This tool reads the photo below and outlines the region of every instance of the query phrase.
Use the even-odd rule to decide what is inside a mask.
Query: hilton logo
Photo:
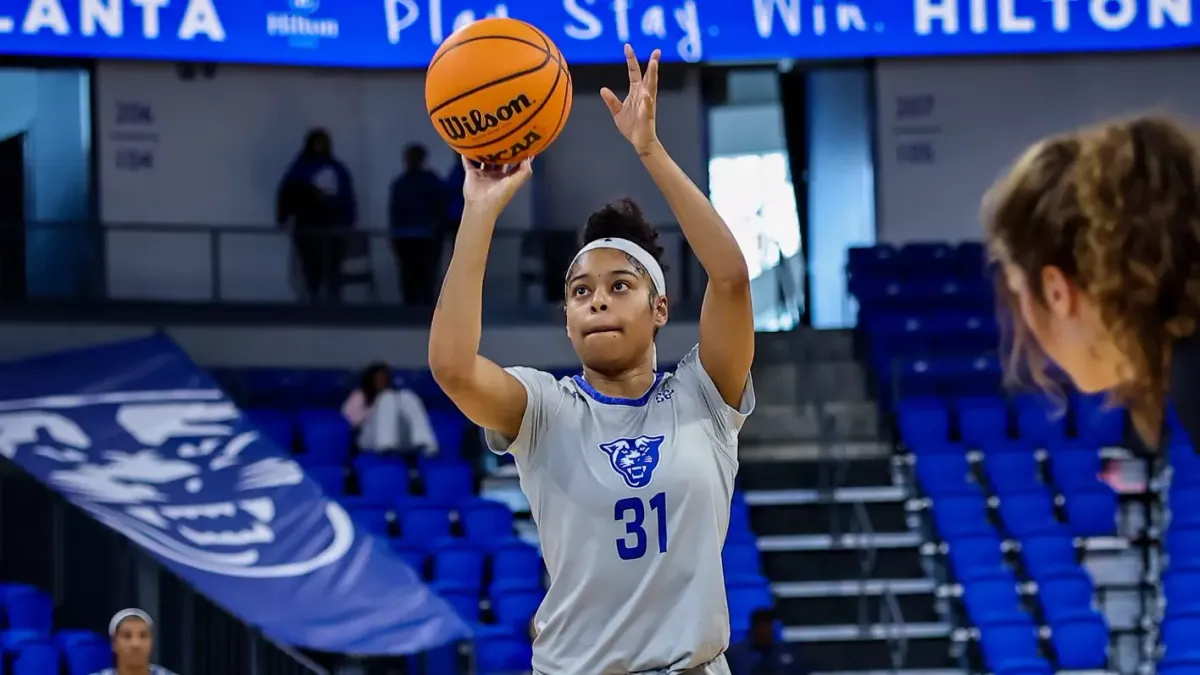
[[[457,141],[477,136],[519,116],[527,111],[532,107],[533,103],[525,94],[521,94],[507,103],[500,106],[493,112],[486,112],[474,109],[464,115],[441,117],[437,120],[447,137],[453,141]]]

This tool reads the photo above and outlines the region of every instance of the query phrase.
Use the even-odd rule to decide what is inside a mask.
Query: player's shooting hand
[[[629,79],[629,91],[623,102],[608,88],[603,88],[600,93],[613,116],[617,128],[631,143],[639,153],[645,153],[657,143],[656,127],[655,123],[659,65],[661,53],[658,49],[653,51],[644,74],[631,46],[627,43],[624,47]]]
[[[487,166],[481,168],[463,156],[462,160],[466,174],[463,189],[464,201],[467,206],[481,209],[493,216],[499,216],[518,190],[532,174],[531,159],[523,160],[520,164],[506,168]]]

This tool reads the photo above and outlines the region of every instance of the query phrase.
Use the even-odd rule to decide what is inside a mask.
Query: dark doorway
[[[26,259],[25,150],[26,134],[20,133],[0,141],[0,298],[7,300],[22,300],[27,293]]]

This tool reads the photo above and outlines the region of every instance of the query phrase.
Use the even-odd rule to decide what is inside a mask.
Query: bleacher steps
[[[907,493],[897,482],[898,471],[889,446],[877,438],[858,442],[818,443],[777,443],[743,448],[739,478],[758,540],[763,572],[772,583],[776,612],[784,626],[784,639],[805,643],[802,649],[814,671],[876,671],[893,667],[892,656],[900,650],[900,637],[908,642],[908,657],[902,668],[945,668],[953,665],[949,625],[943,620],[934,582],[928,576],[919,533],[910,528]]]
[[[924,630],[919,626],[911,626],[907,631],[907,658],[900,668],[891,668],[891,648],[885,636],[861,635],[858,625],[845,627],[839,634],[847,637],[839,638],[813,633],[800,629],[791,632],[785,631],[785,637],[800,643],[806,660],[812,669],[820,672],[835,671],[844,675],[867,675],[873,673],[887,673],[891,675],[925,673],[927,669],[940,673],[952,672],[962,674],[962,668],[952,670],[956,664],[950,659],[948,649],[949,637],[944,626],[937,625]]]
[[[817,444],[787,444],[747,447],[740,450],[739,479],[743,485],[751,485],[755,488],[746,492],[748,500],[753,495],[764,495],[760,499],[773,499],[766,493],[791,493],[799,491],[827,492],[829,487],[836,484],[840,491],[850,488],[897,489],[893,484],[893,464],[887,446],[878,442],[840,444],[830,447]],[[858,459],[840,466],[812,461],[831,456]],[[833,497],[840,501],[853,501],[856,496],[845,493],[846,499],[839,499],[840,492]]]
[[[777,596],[776,611],[781,620],[789,627],[810,626],[823,626],[831,624],[852,624],[858,622],[860,616],[881,617],[887,609],[883,606],[891,601],[883,594],[884,588],[889,588],[906,625],[921,624],[941,624],[942,620],[936,605],[930,601],[931,593],[928,589],[902,592],[904,586],[898,583],[885,587],[880,587],[873,594],[864,588],[863,592],[855,594],[817,595],[797,597]],[[905,580],[915,582],[924,580]]]

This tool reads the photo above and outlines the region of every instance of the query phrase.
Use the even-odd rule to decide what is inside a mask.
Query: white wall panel
[[[1112,117],[1147,112],[1168,112],[1192,121],[1200,120],[1200,88],[1195,87],[1200,70],[1200,55],[1178,53],[1149,56],[1102,56],[944,61],[882,61],[878,67],[876,86],[876,122],[878,126],[878,241],[896,243],[928,239],[969,240],[980,238],[980,201],[983,194],[1029,144],[1040,138]]]
[[[318,125],[331,130],[336,153],[354,176],[362,229],[385,230],[389,184],[402,168],[402,147],[417,140],[430,148],[433,168],[444,173],[455,159],[428,121],[424,111],[423,74],[239,67],[221,67],[213,79],[180,80],[172,64],[104,62],[97,69],[101,210],[104,222],[161,225],[209,224],[258,227],[263,234],[224,235],[219,242],[222,297],[240,300],[281,300],[294,298],[288,240],[274,234],[275,190],[308,129]],[[635,155],[619,135],[596,91],[579,91],[571,118],[561,137],[539,164],[536,184],[551,224],[578,229],[592,210],[615,197],[629,195],[642,202],[654,223],[673,220]],[[109,291],[116,297],[201,300],[210,297],[212,277],[209,255],[214,243],[194,235],[109,232]],[[707,174],[701,141],[703,128],[698,83],[693,77],[683,90],[660,92],[660,135],[680,164],[703,186]],[[487,290],[490,296],[513,296],[517,239],[500,237],[494,245]],[[499,226],[505,230],[524,230],[533,224],[534,188],[526,188],[510,206]],[[380,240],[372,254],[385,300],[398,299],[392,254]],[[121,124],[116,113],[123,104],[135,104],[152,117],[146,124]]]

